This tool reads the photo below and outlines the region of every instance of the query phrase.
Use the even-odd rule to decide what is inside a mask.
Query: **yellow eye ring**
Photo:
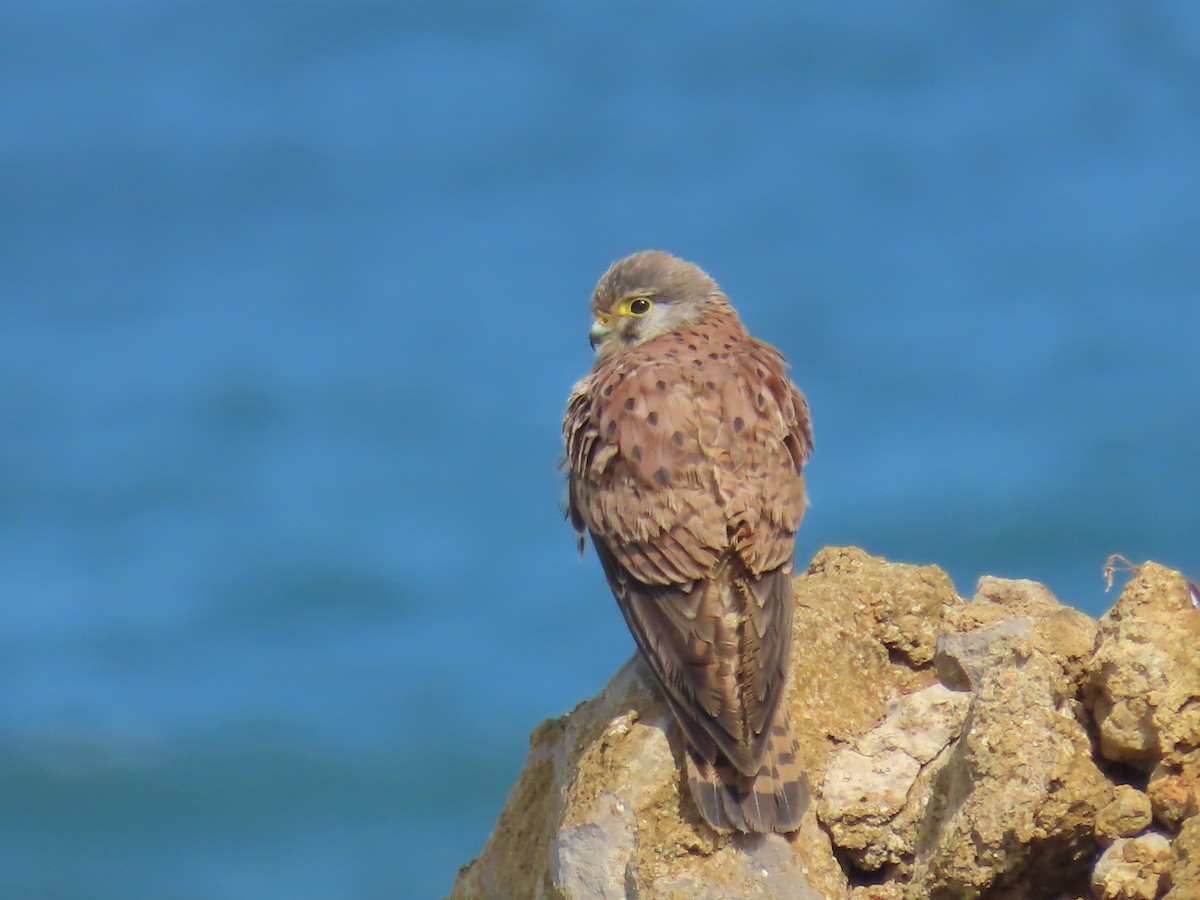
[[[640,317],[644,316],[651,310],[653,303],[647,298],[643,296],[636,296],[623,301],[620,307],[620,314],[635,317]]]

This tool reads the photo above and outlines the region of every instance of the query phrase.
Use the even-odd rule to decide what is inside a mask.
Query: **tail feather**
[[[718,755],[715,761],[706,760],[691,747],[687,748],[687,771],[689,784],[698,809],[709,824],[716,828],[746,832],[785,833],[797,830],[811,797],[808,779],[797,758],[797,744],[781,709],[772,727],[762,764],[757,774],[750,776],[741,773],[725,757]]]

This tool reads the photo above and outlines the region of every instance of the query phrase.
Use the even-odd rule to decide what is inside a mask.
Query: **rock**
[[[835,755],[826,773],[818,815],[837,846],[847,851],[860,869],[874,871],[889,863],[901,863],[914,853],[920,814],[928,802],[934,774],[941,766],[945,748],[958,736],[967,714],[969,695],[935,684],[890,702],[885,720]]]
[[[816,795],[796,834],[759,836],[715,833],[697,814],[682,775],[681,737],[640,659],[631,660],[598,696],[534,731],[526,764],[480,857],[460,871],[450,898],[639,898],[824,898],[828,900],[1031,900],[1153,897],[1165,890],[1173,900],[1200,897],[1200,827],[1198,823],[1200,676],[1186,653],[1200,617],[1183,577],[1154,564],[1143,565],[1101,624],[1064,605],[1036,582],[983,578],[971,603],[961,600],[940,568],[891,563],[854,548],[826,548],[795,581],[793,676],[785,700]],[[1179,837],[1147,831],[1152,816]]]
[[[918,656],[925,655],[915,648],[929,644],[931,657],[933,639],[926,632],[936,633],[946,608],[961,603],[948,577],[938,567],[895,564],[866,554],[857,548],[827,548],[816,555],[806,573],[795,580],[796,599],[793,668],[789,706],[802,743],[808,734],[805,758],[817,767],[822,767],[836,746],[852,740],[882,719],[890,699],[934,683],[935,675],[929,668],[912,664],[902,652],[893,657],[891,639],[912,647]],[[933,624],[918,626],[912,617],[904,617],[907,637],[888,620],[874,598],[883,597],[894,607],[896,597],[916,593]]]
[[[1162,900],[1192,900],[1200,896],[1200,817],[1192,817],[1185,822],[1172,843],[1172,859],[1164,881],[1169,887]]]
[[[1150,799],[1146,794],[1128,785],[1120,785],[1115,788],[1113,800],[1102,809],[1097,816],[1094,829],[1097,840],[1107,844],[1119,838],[1133,837],[1149,826],[1152,818]]]
[[[975,897],[1001,884],[1015,896],[1037,896],[1064,889],[1084,876],[1097,848],[1093,832],[1096,815],[1111,799],[1112,787],[1094,763],[1091,745],[1076,700],[1085,671],[1084,661],[1096,630],[1093,620],[1060,604],[1040,584],[989,578],[981,580],[974,602],[948,614],[934,660],[938,670],[953,683],[970,688],[970,703],[963,732],[935,777],[933,796],[923,821],[911,875],[912,897]]]
[[[638,721],[628,708],[641,706],[649,716],[666,714],[637,673],[640,663],[636,659],[625,665],[598,697],[581,705],[565,717],[542,724],[531,737],[529,754],[481,858],[460,870],[452,896],[471,897],[530,897],[566,896],[562,887],[554,894],[547,893],[556,878],[573,890],[585,885],[599,897],[613,895],[612,880],[621,883],[628,842],[620,827],[613,827],[613,813],[624,800],[617,791],[601,792],[590,805],[575,787],[586,785],[591,779],[578,777],[586,759],[603,756],[614,743],[634,744],[644,752],[645,775],[653,774],[655,755],[663,752],[654,737],[663,733]],[[591,851],[603,856],[610,870],[603,875],[588,869],[577,851],[591,840]],[[578,830],[580,815],[588,806],[596,810],[593,832]],[[627,782],[631,788],[649,783],[640,776]]]
[[[1030,629],[1032,641],[1059,671],[1059,677],[1052,679],[1055,686],[1064,692],[1055,699],[1073,698],[1086,674],[1087,664],[1093,653],[1097,623],[1086,615],[1059,602],[1047,588],[1037,582],[984,576],[979,580],[973,602],[950,610],[948,627],[944,627],[945,639],[952,639],[954,635],[968,634],[980,627],[1008,623],[1005,627],[1015,629]]]
[[[1160,763],[1179,767],[1200,748],[1200,670],[1195,649],[1200,638],[1200,611],[1193,601],[1187,580],[1180,574],[1150,561],[1137,568],[1114,606],[1101,618],[1097,648],[1088,666],[1087,701],[1099,729],[1101,754],[1107,759],[1136,766],[1149,773]]]
[[[870,556],[856,548],[839,548],[823,551],[815,558],[809,569],[809,575],[823,574],[849,579],[855,590],[866,593],[875,623],[875,631],[881,643],[890,650],[902,654],[916,669],[931,662],[945,609],[960,602],[948,576],[936,566],[898,566]]]
[[[1094,868],[1091,882],[1093,890],[1100,900],[1154,900],[1158,895],[1162,878],[1171,862],[1171,845],[1165,837],[1156,833],[1150,833],[1134,838],[1119,838],[1106,849]]]
[[[1160,762],[1152,772],[1148,780],[1147,791],[1155,819],[1170,829],[1178,829],[1184,820],[1197,814],[1200,794],[1200,754],[1194,753],[1175,764]]]

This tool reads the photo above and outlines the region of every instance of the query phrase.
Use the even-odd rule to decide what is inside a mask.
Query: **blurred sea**
[[[610,260],[656,246],[700,262],[727,289],[754,333],[781,347],[812,404],[817,437],[800,558],[831,542],[946,568],[966,596],[981,573],[1044,580],[1059,597],[1095,615],[1106,606],[1100,567],[1113,551],[1200,573],[1200,90],[1200,6],[1185,2],[805,4],[483,2],[197,2],[11,0],[0,7],[0,890],[4,898],[438,898],[487,838],[536,725],[597,691],[633,648],[593,558],[580,564],[559,510],[558,427],[568,388],[589,367],[587,296]]]

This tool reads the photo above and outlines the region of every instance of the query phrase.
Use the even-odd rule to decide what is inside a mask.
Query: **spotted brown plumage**
[[[813,446],[806,399],[786,376],[782,354],[748,335],[724,294],[700,268],[662,252],[646,251],[616,262],[601,279],[592,298],[594,367],[572,390],[564,421],[569,515],[581,541],[590,534],[610,586],[639,647],[681,727],[688,746],[688,779],[700,813],[715,827],[753,832],[795,830],[808,800],[807,780],[796,758],[796,745],[782,703],[789,667],[793,598],[790,585],[795,537],[806,505],[802,468]]]

